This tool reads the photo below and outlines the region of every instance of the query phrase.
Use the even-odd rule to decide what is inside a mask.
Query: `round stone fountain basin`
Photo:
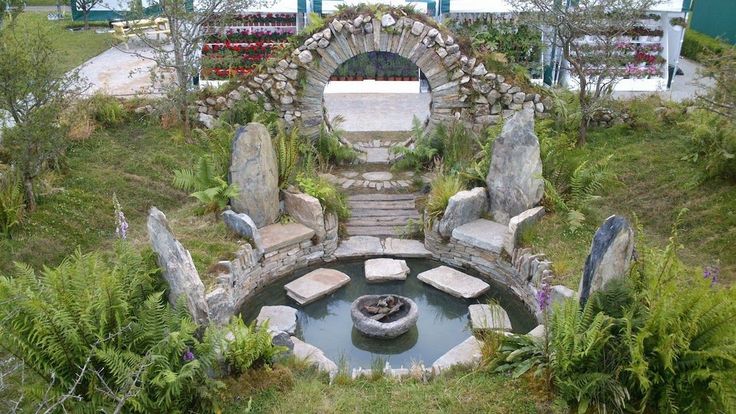
[[[351,305],[351,316],[354,326],[360,333],[373,338],[383,338],[388,339],[395,338],[407,332],[416,325],[418,318],[418,308],[415,302],[408,298],[396,295],[365,295],[357,298]],[[387,298],[388,296],[392,296],[403,302],[403,306],[396,312],[387,316],[380,320],[374,320],[373,315],[366,310],[366,306],[374,305],[378,300]]]

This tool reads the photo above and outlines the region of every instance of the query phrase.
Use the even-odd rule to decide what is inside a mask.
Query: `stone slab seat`
[[[446,266],[440,266],[433,269],[420,273],[417,277],[419,280],[447,293],[456,297],[468,299],[475,298],[481,295],[490,289],[490,285],[482,280]]]
[[[306,305],[334,292],[343,286],[350,282],[350,277],[342,272],[332,269],[320,268],[308,273],[284,286],[287,291],[287,295],[296,301],[301,305]]]
[[[482,358],[482,351],[481,351],[483,343],[473,336],[471,336],[458,345],[454,347],[435,361],[432,365],[432,370],[437,374],[454,366],[478,366]]]
[[[272,224],[259,229],[263,249],[265,253],[276,251],[288,246],[294,245],[313,238],[315,234],[313,230],[299,223],[291,223],[287,224]]]
[[[500,255],[503,250],[505,242],[508,236],[508,226],[489,220],[483,219],[479,219],[457,227],[452,232],[452,239],[462,242],[468,245]]]

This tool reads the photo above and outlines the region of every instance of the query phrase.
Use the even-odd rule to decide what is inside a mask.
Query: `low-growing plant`
[[[0,234],[4,237],[9,238],[12,230],[23,223],[25,215],[25,207],[22,183],[13,169],[8,168],[4,171],[0,169]]]
[[[279,124],[277,128],[277,133],[275,142],[278,168],[278,183],[280,189],[285,189],[290,183],[298,164],[301,147],[301,139],[297,126],[292,127],[291,131],[287,132],[283,124]]]
[[[261,366],[271,364],[275,356],[284,351],[284,347],[273,346],[267,323],[257,327],[254,322],[250,325],[246,325],[242,319],[238,317],[234,317],[226,327],[226,331],[232,334],[232,340],[226,339],[227,345],[226,344],[225,360],[228,365],[230,372],[234,374],[241,374],[252,368],[257,368]]]
[[[426,213],[428,217],[428,223],[430,226],[437,220],[443,216],[448,204],[450,198],[460,191],[465,190],[464,185],[460,177],[455,174],[449,174],[439,171],[432,182],[430,192],[427,199],[426,206]]]
[[[194,170],[189,169],[175,170],[174,175],[173,183],[176,187],[186,191],[192,191],[190,196],[198,200],[200,206],[197,211],[203,215],[211,212],[217,220],[218,213],[225,209],[228,204],[230,199],[237,197],[239,190],[236,185],[230,184],[220,175],[214,170],[213,163],[210,157],[206,156],[200,157]]]
[[[127,117],[127,113],[125,108],[119,100],[111,96],[100,93],[97,93],[89,98],[86,104],[87,107],[94,120],[102,126],[107,128],[117,126],[123,123]]]
[[[324,210],[336,214],[341,221],[349,219],[350,211],[345,195],[332,184],[321,177],[300,173],[297,177],[296,181],[300,190],[318,199]]]
[[[431,136],[426,133],[418,118],[414,117],[412,128],[412,139],[413,143],[411,147],[399,146],[392,147],[392,152],[399,156],[398,160],[394,163],[393,168],[401,170],[411,170],[418,171],[432,164],[439,153],[439,149],[432,145]]]
[[[233,125],[245,125],[252,122],[257,122],[266,126],[272,135],[276,134],[277,122],[280,118],[276,112],[265,110],[262,102],[257,101],[255,102],[246,98],[237,101],[233,107],[223,112],[219,119],[221,121]]]
[[[697,111],[684,125],[690,130],[689,146],[691,151],[682,159],[697,164],[701,168],[706,178],[720,177],[736,181],[736,124],[721,116],[703,111]]]
[[[341,137],[345,131],[340,128],[345,119],[340,116],[335,116],[330,123],[331,129],[324,121],[321,126],[320,132],[315,145],[319,163],[323,166],[330,164],[338,164],[351,163],[356,160],[358,155],[356,151],[349,147],[341,143]]]

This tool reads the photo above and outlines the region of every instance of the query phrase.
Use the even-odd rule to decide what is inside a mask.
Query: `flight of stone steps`
[[[404,233],[410,221],[420,222],[420,214],[416,207],[416,195],[412,193],[372,193],[370,194],[357,194],[348,196],[348,200],[351,211],[351,216],[346,224],[346,231],[349,236],[399,237]]]

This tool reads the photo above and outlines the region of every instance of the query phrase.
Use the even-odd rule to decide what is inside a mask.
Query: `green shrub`
[[[337,189],[334,185],[322,178],[308,175],[302,173],[297,176],[297,184],[301,191],[318,199],[324,209],[337,215],[340,220],[347,220],[350,215],[349,207],[345,195]]]
[[[114,127],[123,123],[127,117],[127,113],[121,102],[117,99],[111,96],[98,93],[89,98],[87,103],[90,113],[96,122],[105,127]]]
[[[280,189],[284,189],[290,184],[292,176],[296,170],[301,147],[301,139],[298,128],[294,126],[288,134],[283,125],[279,124],[277,128],[277,133],[275,142],[278,168],[278,183]]]
[[[699,62],[705,58],[708,55],[712,54],[719,55],[723,52],[725,48],[732,47],[728,44],[720,40],[693,30],[691,29],[686,30],[681,50],[681,55],[692,60]]]
[[[14,170],[8,169],[4,171],[0,169],[0,233],[5,237],[9,237],[12,230],[23,222],[25,214],[25,210],[24,195],[21,182]]]
[[[267,324],[256,328],[254,321],[250,326],[245,324],[242,318],[234,317],[227,326],[226,330],[233,335],[233,339],[227,343],[227,349],[225,353],[225,360],[229,367],[230,372],[237,375],[243,373],[252,368],[256,368],[260,366],[270,364],[274,357],[285,350],[283,347],[277,347],[272,345],[272,341]]]
[[[418,118],[414,117],[413,121],[412,130],[413,147],[398,146],[392,147],[392,152],[398,155],[399,159],[394,163],[393,168],[401,170],[411,170],[418,171],[430,165],[435,159],[439,152],[438,148],[434,147],[431,141],[431,136],[427,134],[424,128],[421,124]]]
[[[22,361],[28,372],[36,373],[38,381],[26,381],[18,386],[35,410],[53,412],[114,412],[119,405],[122,412],[212,412],[211,398],[218,385],[207,376],[214,354],[214,338],[207,334],[201,341],[195,334],[197,328],[184,305],[173,308],[165,302],[155,262],[151,256],[144,257],[122,242],[108,261],[100,254],[74,254],[56,268],[45,268],[40,273],[20,264],[14,277],[0,277],[0,301],[7,305],[0,307],[0,343],[4,351]]]
[[[315,146],[320,164],[322,165],[351,163],[356,160],[358,155],[356,151],[342,144],[340,138],[344,132],[340,128],[343,121],[343,117],[337,116],[331,122],[332,129],[330,131],[324,121],[321,126],[319,135]]]
[[[245,125],[252,122],[257,122],[263,124],[268,128],[272,135],[275,135],[277,123],[280,117],[276,112],[264,110],[262,102],[254,102],[245,97],[236,102],[233,107],[225,111],[220,115],[219,120],[232,125]]]
[[[460,191],[464,190],[464,186],[459,176],[452,174],[447,175],[439,171],[431,185],[431,189],[426,202],[426,211],[430,226],[435,220],[439,220],[443,215],[448,204],[450,198]]]
[[[697,111],[684,125],[690,130],[689,153],[683,159],[694,163],[701,167],[706,177],[710,178],[717,177],[736,180],[736,125],[724,117],[704,111]]]
[[[192,191],[190,196],[198,200],[200,206],[197,210],[199,214],[206,214],[211,213],[217,218],[218,213],[225,209],[231,198],[237,197],[239,190],[236,185],[230,184],[220,175],[214,170],[212,158],[207,156],[200,157],[194,170],[187,169],[175,170],[174,175],[173,183],[176,187],[186,191]]]

